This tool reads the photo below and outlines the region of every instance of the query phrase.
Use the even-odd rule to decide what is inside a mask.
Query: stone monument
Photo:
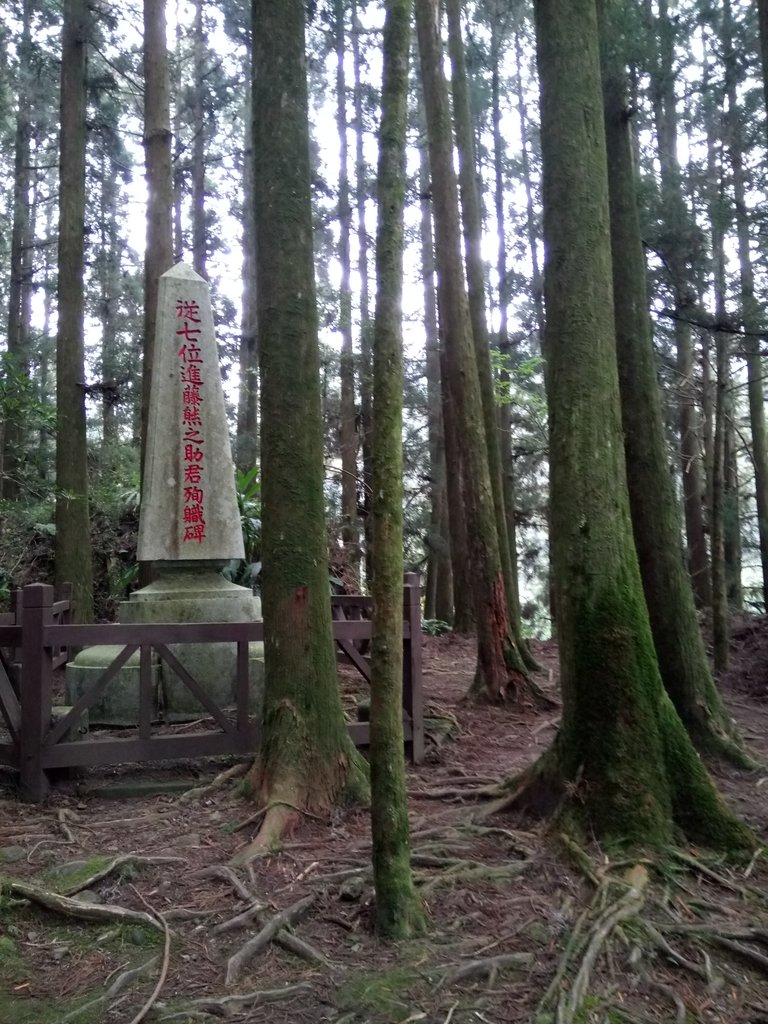
[[[155,580],[120,605],[118,620],[124,623],[254,622],[260,618],[260,603],[250,590],[227,581],[219,571],[227,561],[244,557],[228,428],[207,282],[182,262],[161,276],[138,542],[138,559],[153,564]],[[226,643],[172,645],[173,653],[216,703],[223,707],[235,701],[236,645]],[[107,688],[101,701],[90,712],[90,724],[133,724],[138,714],[139,659],[137,651]],[[200,704],[166,663],[153,659],[153,677],[157,716],[169,721],[184,721],[206,715]],[[67,701],[72,704],[120,648],[98,647],[81,652],[66,668]],[[263,686],[263,644],[250,644],[251,704],[255,711],[260,705]]]

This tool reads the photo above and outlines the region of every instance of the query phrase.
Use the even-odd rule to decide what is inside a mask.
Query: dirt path
[[[32,904],[12,905],[6,893],[0,917],[0,1020],[9,1024],[130,1023],[150,996],[167,959],[167,977],[146,1019],[153,1022],[215,1020],[360,1024],[549,1022],[611,1024],[677,1021],[740,1024],[768,1021],[768,867],[761,861],[733,868],[706,860],[710,875],[679,859],[641,865],[631,876],[591,849],[589,869],[557,839],[509,816],[491,820],[486,832],[467,825],[475,802],[460,795],[517,771],[545,748],[555,734],[557,715],[509,707],[468,707],[461,702],[474,668],[474,645],[456,637],[425,639],[425,689],[432,709],[458,722],[459,733],[409,775],[415,868],[428,910],[430,930],[423,938],[392,949],[372,937],[367,813],[350,808],[329,822],[306,819],[279,854],[256,863],[251,874],[234,874],[226,865],[256,826],[239,827],[255,810],[234,782],[202,799],[187,803],[177,794],[121,801],[59,790],[43,808],[18,805],[9,794],[0,800],[0,872],[10,880],[36,882],[50,891],[69,892],[111,866],[104,878],[87,886],[87,897],[99,906],[158,913],[171,930],[168,956],[161,921],[82,922]],[[749,674],[727,679],[726,697],[762,764],[768,763],[768,692],[754,633],[747,631]],[[768,835],[767,772],[748,775],[717,767],[716,776],[730,802],[764,836]],[[229,961],[279,913],[293,907],[298,915],[293,930],[283,928],[245,963],[231,986],[225,984]],[[556,689],[556,651],[552,645],[535,645],[545,689]],[[541,1003],[569,947],[574,955],[548,1001]],[[594,950],[583,1000],[573,985]],[[110,863],[119,854],[137,854],[157,861]],[[768,625],[760,625],[768,654]]]

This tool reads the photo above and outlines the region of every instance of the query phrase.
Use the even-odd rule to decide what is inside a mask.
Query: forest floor
[[[558,712],[515,707],[467,706],[462,699],[475,667],[472,641],[450,636],[425,639],[425,692],[432,713],[455,726],[455,734],[430,752],[426,764],[409,768],[414,868],[427,913],[428,929],[420,939],[388,946],[373,936],[368,815],[362,809],[341,810],[330,822],[305,818],[279,852],[254,863],[251,871],[235,870],[228,863],[257,827],[246,823],[256,809],[236,780],[192,800],[175,791],[115,800],[129,782],[169,779],[168,774],[93,776],[57,789],[44,807],[19,804],[9,788],[0,791],[0,1020],[6,1024],[125,1024],[227,1020],[287,1024],[507,1024],[647,1024],[651,1022],[754,1024],[768,1021],[768,863],[763,856],[735,866],[689,846],[637,861],[612,862],[594,845],[582,852],[551,831],[506,813],[473,825],[478,790],[530,764],[555,736]],[[768,618],[735,623],[732,669],[723,682],[727,700],[759,762],[768,766]],[[768,769],[745,773],[715,764],[712,771],[731,804],[768,843]],[[544,690],[557,693],[556,647],[534,643]],[[90,921],[64,916],[70,905],[56,894],[77,893],[77,914],[85,906],[105,919]],[[199,786],[186,765],[170,775],[178,786]],[[117,907],[134,916],[112,918]]]

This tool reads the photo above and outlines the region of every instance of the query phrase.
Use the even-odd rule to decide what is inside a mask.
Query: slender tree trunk
[[[438,278],[438,302],[451,390],[456,406],[468,532],[471,548],[478,654],[474,693],[485,689],[492,699],[502,699],[509,688],[519,697],[532,692],[516,638],[510,630],[488,460],[481,391],[460,254],[461,239],[447,87],[442,68],[442,47],[438,33],[437,0],[416,0],[416,18],[429,140]]]
[[[119,253],[116,204],[117,200],[117,170],[115,162],[107,159],[105,153],[101,162],[101,183],[100,226],[101,231],[100,276],[100,292],[102,343],[101,370],[102,382],[105,387],[102,397],[102,440],[106,458],[110,458],[108,451],[118,443],[118,427],[116,397],[117,330],[116,319],[116,307],[119,301]]]
[[[340,367],[340,424],[342,540],[345,548],[345,566],[355,579],[359,580],[359,552],[357,502],[357,442],[355,396],[354,361],[352,339],[352,305],[350,244],[352,213],[349,192],[345,62],[346,37],[345,32],[345,3],[341,0],[334,0],[335,39],[337,64],[336,71],[336,109],[340,160],[338,189],[339,243],[339,260],[341,271],[339,321],[341,340]]]
[[[254,0],[252,31],[254,54],[253,120],[255,164],[258,295],[262,425],[262,525],[265,674],[263,729],[260,751],[250,777],[259,805],[269,807],[255,844],[243,851],[242,860],[277,841],[300,808],[316,813],[367,790],[363,763],[347,732],[338,690],[329,598],[323,486],[323,442],[317,314],[314,275],[305,40],[305,6],[303,0],[287,0],[278,6],[270,0]]]
[[[371,654],[371,817],[377,931],[386,938],[401,939],[423,929],[424,921],[411,874],[406,782],[403,756],[402,679],[403,483],[402,434],[403,365],[401,332],[404,240],[403,215],[406,179],[405,157],[411,0],[387,0],[383,44],[383,75],[378,174],[378,223],[376,243],[376,298],[373,348],[374,362],[373,399],[373,608]]]
[[[24,315],[24,295],[29,295],[32,275],[32,240],[30,236],[31,138],[33,129],[30,91],[29,87],[32,20],[34,7],[33,0],[24,0],[22,12],[22,27],[18,50],[18,94],[14,146],[13,216],[10,246],[10,272],[7,335],[8,373],[23,380],[29,374],[28,334],[30,317]],[[19,470],[23,461],[22,452],[25,442],[23,415],[8,415],[0,426],[0,497],[11,500],[19,498]]]
[[[721,698],[713,683],[699,626],[690,581],[680,557],[680,516],[673,481],[668,470],[663,420],[648,311],[646,272],[636,194],[626,81],[614,18],[615,0],[601,0],[602,71],[607,155],[615,328],[627,481],[634,538],[659,670],[666,690],[695,745],[704,752],[724,754],[743,764],[747,761]]]
[[[144,0],[144,127],[145,175],[147,186],[146,226],[144,336],[141,413],[141,457],[142,475],[146,453],[146,441],[155,339],[159,277],[173,265],[171,217],[173,198],[171,161],[170,92],[166,38],[165,0]]]
[[[240,383],[238,405],[236,463],[239,470],[247,474],[258,462],[258,338],[257,329],[258,313],[256,301],[256,245],[254,183],[252,131],[252,67],[250,53],[246,59],[246,96],[244,106],[245,133],[243,159],[243,289],[239,367]]]
[[[196,0],[193,30],[193,66],[192,139],[191,168],[192,201],[191,214],[192,238],[192,262],[194,271],[207,280],[207,238],[205,202],[206,152],[207,133],[206,128],[206,38],[203,19],[204,0]]]
[[[726,141],[731,165],[739,264],[741,322],[745,331],[744,348],[747,367],[749,408],[752,439],[752,458],[755,475],[755,488],[762,573],[764,606],[768,611],[768,443],[765,418],[764,368],[760,350],[760,332],[764,327],[762,311],[756,297],[752,263],[743,151],[744,143],[742,136],[737,88],[738,59],[734,50],[732,17],[730,0],[723,0],[723,45],[725,52],[727,110],[726,121],[728,137]]]
[[[355,165],[356,221],[358,249],[358,273],[360,284],[360,393],[361,397],[360,434],[362,457],[362,504],[365,545],[365,575],[369,585],[372,578],[372,523],[371,514],[372,492],[372,459],[371,440],[372,418],[372,324],[370,312],[369,259],[369,238],[366,223],[366,201],[368,197],[368,168],[364,152],[364,130],[361,37],[362,31],[358,15],[358,3],[352,0],[352,41],[354,84],[353,93],[355,128]]]
[[[693,347],[690,325],[685,322],[693,300],[687,267],[686,230],[687,213],[683,196],[681,172],[677,152],[678,124],[675,89],[674,58],[674,28],[669,19],[667,0],[658,0],[658,18],[653,17],[650,0],[646,0],[648,19],[658,36],[651,79],[651,91],[661,172],[662,198],[669,239],[665,254],[676,317],[674,327],[680,395],[679,425],[682,481],[689,568],[697,602],[701,607],[711,604],[710,574],[702,504],[703,485],[699,441],[699,419],[695,394]]]
[[[475,625],[475,605],[473,589],[473,571],[465,503],[464,473],[460,440],[457,404],[452,385],[447,354],[445,350],[445,331],[440,332],[442,343],[440,357],[441,391],[441,406],[445,444],[446,465],[451,467],[446,477],[446,490],[448,505],[448,531],[450,539],[451,574],[453,590],[453,631],[461,635],[473,633]]]
[[[607,171],[595,0],[534,0],[541,99],[547,351],[551,364],[549,382],[553,552],[556,583],[563,708],[561,729],[553,746],[516,785],[511,802],[557,808],[567,824],[576,822],[599,840],[644,847],[668,845],[677,827],[695,841],[724,848],[753,846],[755,837],[725,807],[663,689],[656,661],[632,534],[625,469],[615,343]]]
[[[424,614],[426,619],[437,619],[449,623],[453,622],[453,602],[446,478],[446,454],[441,399],[440,349],[437,318],[432,221],[429,197],[429,170],[426,143],[419,145],[420,228],[424,305],[429,446],[430,462],[430,498],[431,508]]]
[[[73,586],[73,613],[75,621],[90,622],[93,614],[93,582],[90,537],[85,405],[84,321],[86,98],[87,53],[91,24],[87,0],[65,0],[62,42],[58,277],[56,506],[56,583],[70,582]]]
[[[768,0],[756,0],[759,26],[759,34],[760,52],[762,73],[764,97],[767,119],[768,122]]]
[[[511,553],[509,525],[505,508],[498,420],[490,355],[490,343],[486,318],[486,288],[482,252],[482,214],[479,193],[471,115],[459,0],[446,0],[449,48],[452,70],[453,113],[459,159],[459,179],[470,323],[476,358],[497,538],[511,632],[516,637],[520,655],[526,668],[534,670],[538,667],[523,641],[520,619],[516,553]]]

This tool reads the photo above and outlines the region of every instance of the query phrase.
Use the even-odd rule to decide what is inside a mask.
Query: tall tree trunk
[[[245,133],[243,155],[243,265],[242,276],[243,288],[239,366],[240,387],[238,401],[236,464],[240,472],[247,473],[258,463],[258,338],[257,329],[258,313],[256,301],[256,249],[253,134],[252,127],[252,83],[253,73],[250,53],[246,59],[246,77],[244,111]]]
[[[373,603],[371,657],[371,798],[372,854],[376,901],[376,929],[383,937],[401,939],[423,929],[424,921],[411,874],[408,811],[403,749],[402,686],[403,473],[402,440],[403,363],[402,358],[403,215],[406,179],[405,157],[411,0],[387,0],[383,45],[383,75],[378,174],[378,222],[376,242],[376,298],[373,347],[374,363],[373,398]]]
[[[663,419],[648,310],[646,271],[636,193],[626,81],[613,0],[601,0],[602,73],[607,155],[615,329],[627,482],[634,538],[659,670],[666,690],[696,747],[707,753],[725,754],[742,764],[747,761],[710,672],[699,626],[690,581],[680,556],[680,515],[673,482],[668,469]]]
[[[358,3],[352,0],[352,39],[354,86],[353,95],[355,126],[355,165],[356,225],[358,249],[358,274],[360,282],[360,390],[361,400],[360,433],[362,457],[362,505],[365,546],[365,575],[369,585],[372,577],[372,524],[371,513],[372,491],[372,457],[371,444],[372,414],[372,323],[370,315],[369,254],[369,237],[366,224],[366,203],[368,196],[368,168],[364,153],[364,129],[361,39],[362,31],[358,15]]]
[[[693,840],[723,848],[753,846],[755,837],[724,806],[661,684],[634,546],[625,472],[615,341],[607,171],[595,0],[534,0],[541,99],[545,262],[546,348],[550,360],[549,383],[553,550],[557,599],[563,709],[561,729],[552,748],[515,785],[512,802],[558,808],[567,823],[575,820],[598,840],[639,846],[666,846],[678,827]]]
[[[24,315],[24,296],[30,294],[32,267],[32,240],[30,231],[31,139],[33,129],[30,90],[33,0],[24,0],[22,12],[22,28],[18,46],[18,94],[14,146],[13,216],[10,249],[10,272],[7,335],[8,373],[22,380],[27,378],[29,371],[29,354],[28,349],[29,317]],[[7,415],[0,427],[0,497],[11,500],[19,497],[19,470],[23,462],[22,449],[25,443],[24,417],[21,409],[17,414]]]
[[[173,252],[171,218],[173,199],[173,188],[171,162],[170,91],[166,37],[166,15],[165,0],[144,0],[144,40],[143,55],[144,77],[144,128],[145,174],[147,187],[146,246],[144,269],[145,296],[141,418],[141,457],[142,475],[146,454],[146,443],[155,338],[159,277],[173,265]]]
[[[482,256],[482,215],[478,185],[473,134],[459,0],[446,0],[449,48],[452,72],[453,113],[459,159],[459,179],[470,324],[477,365],[497,538],[511,632],[517,638],[519,653],[526,667],[533,670],[538,667],[523,641],[520,619],[516,553],[511,551],[509,525],[505,509],[498,421],[490,354],[490,343],[486,318],[486,296],[485,273]]]
[[[702,503],[703,485],[699,439],[699,420],[695,393],[693,347],[690,325],[686,322],[693,300],[687,267],[686,232],[687,213],[683,196],[681,172],[677,151],[678,122],[675,89],[674,56],[674,28],[669,17],[667,0],[658,0],[658,18],[653,17],[651,0],[646,0],[647,18],[658,35],[651,76],[651,89],[661,174],[662,198],[669,241],[666,248],[665,261],[669,271],[675,315],[674,327],[680,394],[679,423],[682,481],[689,568],[697,602],[701,607],[711,604],[710,575]]]
[[[492,699],[502,699],[509,688],[519,697],[532,692],[516,638],[510,630],[488,460],[481,393],[460,252],[461,239],[447,86],[442,68],[442,47],[438,32],[438,0],[416,0],[416,19],[428,131],[438,277],[438,303],[452,397],[456,403],[457,431],[461,448],[465,506],[473,570],[473,585],[478,647],[478,660],[473,692],[485,690]]]
[[[426,363],[430,473],[430,525],[424,613],[426,619],[437,619],[449,623],[453,622],[453,595],[448,524],[446,450],[441,400],[440,348],[437,318],[432,221],[429,197],[429,175],[428,158],[425,142],[419,145],[420,231],[424,305],[424,324],[426,344]]]
[[[760,52],[765,106],[766,110],[767,133],[768,135],[768,0],[756,0],[758,16]]]
[[[334,23],[337,66],[336,71],[336,111],[339,140],[339,156],[338,211],[340,232],[339,239],[339,260],[341,271],[339,316],[339,328],[341,336],[340,371],[340,424],[342,540],[345,548],[345,566],[359,582],[359,552],[357,508],[357,444],[354,367],[352,339],[352,305],[350,244],[352,212],[349,195],[345,60],[345,0],[334,0]]]
[[[727,110],[726,123],[728,136],[726,140],[731,164],[739,264],[741,322],[744,330],[744,350],[747,367],[749,408],[752,439],[752,458],[755,476],[755,489],[762,574],[764,607],[768,610],[768,443],[765,418],[764,368],[760,350],[760,333],[764,327],[762,311],[756,297],[750,245],[750,237],[743,152],[744,148],[740,118],[737,77],[739,61],[734,49],[732,16],[730,0],[723,0],[723,46],[725,54]]]
[[[207,238],[205,202],[206,152],[207,135],[206,126],[206,37],[203,20],[204,0],[196,0],[193,30],[193,64],[192,143],[191,166],[192,202],[191,214],[192,230],[192,262],[194,271],[207,280]]]
[[[305,40],[305,6],[303,0],[289,0],[276,6],[271,0],[253,0],[254,73],[253,114],[256,195],[257,267],[261,388],[265,670],[263,729],[260,751],[250,777],[260,806],[270,807],[255,842],[255,850],[273,845],[299,810],[326,811],[335,803],[367,790],[363,763],[347,732],[338,690],[329,598],[323,486],[323,442],[317,314],[314,275]],[[253,846],[242,853],[242,860],[254,853]]]
[[[84,327],[84,286],[86,99],[87,53],[91,24],[87,0],[65,0],[62,40],[61,82],[57,361],[56,536],[56,583],[72,582],[74,619],[81,622],[91,621],[93,613],[93,581],[90,538],[85,404]]]
[[[116,397],[117,330],[116,317],[116,308],[119,302],[119,251],[117,224],[117,167],[115,161],[107,159],[106,152],[101,159],[100,234],[100,297],[102,338],[101,371],[104,388],[102,396],[102,442],[107,460],[111,457],[108,451],[118,443],[118,427]]]

